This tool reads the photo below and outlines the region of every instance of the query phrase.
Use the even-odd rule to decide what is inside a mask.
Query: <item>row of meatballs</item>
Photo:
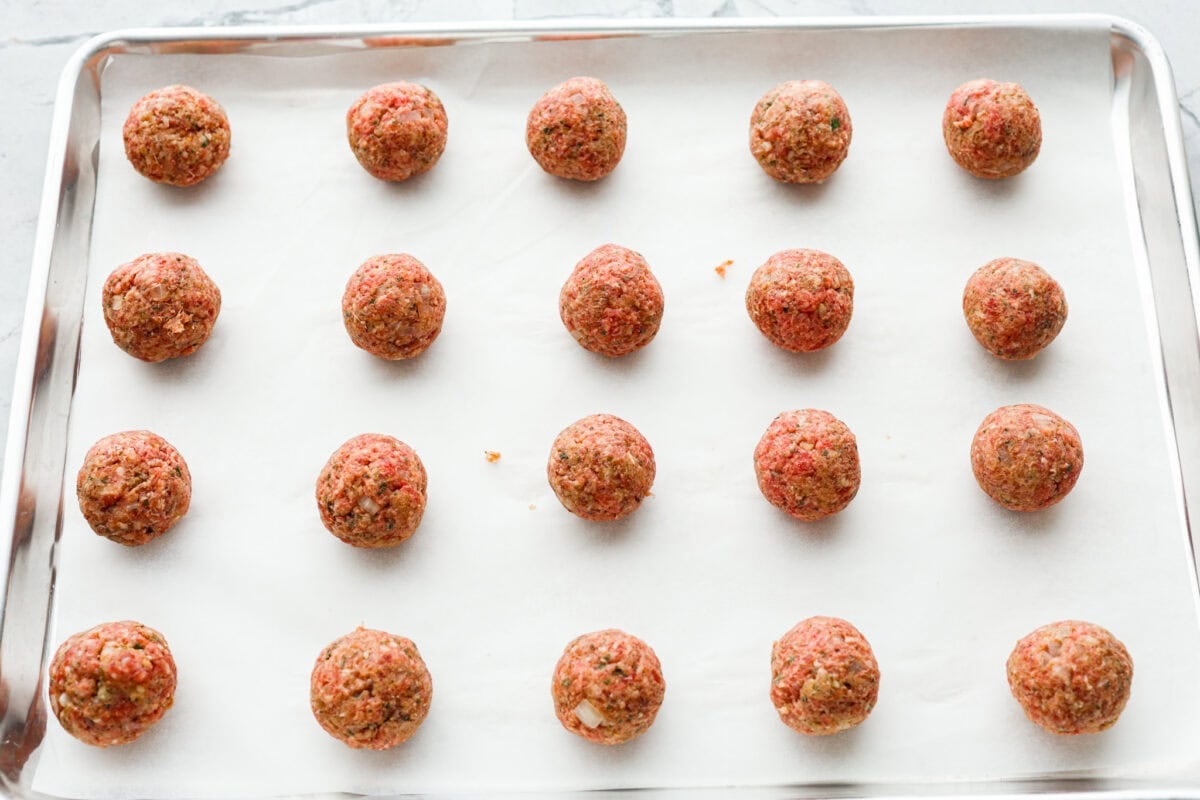
[[[103,315],[113,340],[122,350],[144,361],[155,362],[192,354],[210,337],[221,308],[221,291],[194,258],[178,253],[152,253],[117,267],[106,279],[102,292]],[[564,326],[584,349],[611,358],[626,356],[648,345],[656,336],[664,316],[664,293],[641,254],[611,243],[595,249],[577,263],[559,292],[559,313]],[[854,281],[842,262],[830,254],[810,249],[789,249],[774,254],[752,274],[744,300],[749,317],[770,342],[789,352],[812,352],[832,346],[846,333],[853,313]],[[384,360],[416,358],[432,345],[442,330],[448,301],[442,284],[419,260],[407,254],[388,254],[369,258],[349,277],[341,301],[344,327],[355,345]],[[1041,266],[1017,258],[999,258],[980,267],[967,281],[962,302],[964,317],[975,339],[992,354],[1007,361],[1032,359],[1056,338],[1067,320],[1068,307],[1062,287]]]
[[[749,150],[764,171],[779,182],[820,183],[833,174],[848,155],[853,129],[847,106],[837,90],[820,80],[796,80],[779,84],[762,96],[750,114]],[[213,174],[230,155],[231,130],[226,112],[213,98],[189,86],[173,85],[147,93],[132,106],[122,129],[127,158],[138,172],[156,182],[180,186],[195,185]],[[526,146],[543,171],[560,178],[595,182],[614,171],[625,152],[628,117],[604,81],[592,77],[574,77],[550,89],[533,105],[526,122]],[[446,149],[449,119],[440,99],[430,88],[406,81],[377,85],[358,97],[346,114],[347,138],[352,152],[364,170],[382,181],[403,181],[432,169]],[[947,150],[956,163],[976,177],[994,179],[1018,175],[1038,157],[1042,139],[1040,114],[1021,85],[977,78],[953,91],[943,112],[942,131]]]
[[[127,546],[141,545],[163,535],[187,513],[191,500],[191,475],[181,454],[161,436],[147,431],[127,431],[104,437],[89,449],[76,479],[77,498],[84,517],[95,533]],[[428,474],[418,454],[407,444],[384,434],[361,434],[344,443],[329,458],[316,480],[315,499],[322,523],[337,538],[356,547],[375,548],[398,545],[416,533],[426,509]],[[970,453],[973,472],[980,487],[997,503],[1013,511],[1038,511],[1061,501],[1075,485],[1083,466],[1082,443],[1074,426],[1050,410],[1034,405],[1003,406],[987,416],[974,434]],[[781,413],[771,422],[753,452],[758,487],[769,502],[795,519],[813,521],[841,512],[856,496],[862,479],[857,443],[848,425],[824,410],[806,409]],[[656,474],[655,455],[648,441],[631,423],[610,414],[585,416],[561,431],[552,444],[547,463],[547,480],[564,508],[583,519],[600,522],[618,520],[634,512],[650,493]]]
[[[173,704],[178,670],[166,641],[158,631],[133,621],[104,623],[68,638],[56,651],[49,670],[49,695],[53,713],[66,731],[84,743],[102,747],[130,743],[148,731]],[[433,692],[431,676],[414,642],[402,636],[361,627],[327,645],[317,657],[310,679],[310,705],[322,729],[352,748],[386,750],[411,739],[429,713]],[[1134,663],[1124,645],[1106,629],[1085,621],[1060,621],[1036,629],[1017,643],[1006,662],[1010,690],[1030,720],[1051,733],[1062,735],[1099,733],[1115,724],[1129,699]],[[783,723],[803,735],[833,735],[863,723],[876,705],[881,671],[868,640],[848,621],[830,617],[813,617],[800,621],[772,646],[770,697]],[[621,630],[607,629],[579,636],[567,645],[553,672],[550,688],[556,715],[565,730],[603,746],[624,743],[646,733],[655,720],[666,694],[660,659],[646,642]]]

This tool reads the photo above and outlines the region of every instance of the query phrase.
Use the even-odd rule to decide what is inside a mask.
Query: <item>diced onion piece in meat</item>
[[[362,497],[360,500],[358,505],[365,511],[370,514],[374,514],[380,510],[380,506],[371,497]]]
[[[573,712],[583,725],[590,729],[594,729],[604,723],[606,720],[594,706],[589,701],[585,699],[578,704]]]

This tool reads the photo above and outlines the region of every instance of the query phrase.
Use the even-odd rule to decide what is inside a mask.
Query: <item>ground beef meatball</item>
[[[1133,673],[1133,663],[1126,647],[1107,630],[1091,623],[1076,621],[1062,621],[1040,627],[1019,641],[1007,660],[1007,673],[1010,689],[1030,720],[1051,733],[1065,735],[1096,733],[1106,730],[1116,723],[1129,698]]]
[[[613,415],[599,414],[586,417],[570,425],[557,436],[551,449],[547,467],[548,480],[558,499],[569,512],[588,520],[609,522],[631,514],[650,493],[656,470],[654,454],[648,441],[633,425]]]
[[[126,352],[143,361],[156,362],[192,354],[208,340],[221,308],[221,291],[193,258],[177,253],[155,253],[141,256],[116,268],[107,278],[101,292],[104,318],[115,344]]]
[[[879,690],[880,670],[868,641],[853,625],[843,619],[827,617],[812,617],[798,623],[773,645],[771,659],[772,678],[771,699],[784,723],[800,733],[811,735],[830,735],[855,727],[864,721],[875,706]]]
[[[758,102],[751,116],[749,137],[750,151],[765,172],[777,180],[790,183],[820,183],[832,175],[847,156],[852,136],[852,123],[846,106],[840,95],[827,83],[815,80],[785,82],[768,91]]]
[[[534,105],[527,119],[526,142],[531,154],[544,171],[557,177],[582,181],[595,181],[611,173],[621,160],[626,144],[627,121],[625,113],[604,82],[588,77],[575,77],[548,90]]]
[[[118,543],[130,546],[142,545],[162,535],[175,525],[189,510],[192,485],[189,469],[180,453],[162,437],[148,431],[141,430],[117,433],[102,438],[89,449],[77,477],[76,490],[80,508],[87,522],[96,533]]]
[[[859,458],[855,436],[845,424],[826,411],[811,409],[782,412],[769,425],[754,451],[754,465],[759,487],[765,498],[782,511],[800,520],[815,521],[834,514],[845,508],[857,494],[861,478]]]
[[[209,177],[224,163],[230,152],[231,130],[225,111],[217,102],[207,95],[187,86],[173,85],[149,93],[138,100],[131,109],[123,127],[124,146],[128,160],[139,173],[153,181],[178,186],[191,186]]]
[[[351,149],[363,168],[374,177],[387,181],[402,181],[430,170],[441,157],[447,142],[448,119],[441,101],[433,91],[423,86],[406,82],[396,82],[376,86],[368,90],[353,103],[346,115],[347,134]]]
[[[126,744],[140,737],[159,721],[172,705],[177,681],[176,665],[166,641],[159,632],[138,622],[122,621],[102,624],[68,638],[55,653],[49,669],[49,695],[52,711],[67,732],[82,742],[99,747]]]
[[[838,341],[848,328],[853,310],[854,283],[849,272],[837,258],[818,250],[794,249],[775,253],[753,274],[746,293],[746,308],[753,322],[772,343],[790,352],[810,352],[826,348]]]
[[[614,244],[608,244],[595,249],[580,261],[562,288],[559,301],[560,316],[568,331],[586,350],[610,357],[624,356],[645,346],[654,338],[660,326],[664,310],[664,299],[661,287],[641,254]]]
[[[978,428],[971,446],[971,459],[974,475],[981,489],[1002,506],[1013,511],[1035,511],[1047,508],[1059,502],[1071,491],[1079,477],[1084,461],[1082,446],[1078,432],[1069,422],[1046,408],[1029,403],[998,408],[987,416]]]
[[[1001,83],[986,79],[977,79],[959,86],[948,99],[943,118],[943,134],[949,154],[965,170],[978,178],[997,179],[1015,176],[1031,165],[1039,153],[1042,137],[1040,117],[1037,108],[1023,88],[1017,83]]]
[[[395,438],[380,434],[362,434],[347,441],[332,454],[317,479],[315,494],[320,515],[324,526],[339,539],[356,547],[375,548],[396,545],[411,537],[421,522],[426,503],[427,475],[421,460],[412,448]]]
[[[441,332],[446,309],[446,296],[441,284],[421,262],[408,254],[392,254],[372,257],[362,264],[352,275],[347,283],[342,300],[343,321],[347,331],[355,345],[380,358],[394,360],[413,358],[426,350]]]
[[[608,629],[580,636],[568,644],[556,666],[551,685],[556,715],[565,729],[590,741],[606,745],[620,744],[642,735],[653,723],[664,698],[665,686],[660,663],[652,648],[639,638],[615,629]]]
[[[1007,360],[1030,360],[1052,342],[1065,324],[1068,309],[1062,287],[1037,264],[1012,258],[1002,258],[991,261],[974,273],[967,283],[963,297],[963,312],[970,330],[980,344],[995,356]]]
[[[409,639],[381,631],[360,628],[336,640],[323,649],[317,659],[311,675],[310,702],[315,718],[329,734],[355,749],[385,750],[403,743],[412,737],[428,714],[432,696],[431,676],[414,643]]]

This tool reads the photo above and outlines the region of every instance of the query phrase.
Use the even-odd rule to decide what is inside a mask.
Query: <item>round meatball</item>
[[[446,297],[442,285],[420,261],[407,254],[373,256],[362,264],[348,280],[342,299],[342,309],[344,325],[354,344],[375,356],[389,360],[401,360],[415,357],[424,352],[440,334],[446,310]]]
[[[568,331],[586,350],[610,357],[624,356],[645,346],[654,338],[660,326],[664,310],[664,298],[661,288],[641,254],[612,243],[595,249],[580,261],[562,288],[559,300],[560,316]]]
[[[880,679],[880,670],[868,641],[853,625],[843,619],[827,617],[812,617],[798,623],[773,645],[771,658],[772,682],[770,696],[782,721],[792,729],[807,735],[830,735],[855,727],[866,719],[876,704]]]
[[[565,729],[587,740],[606,745],[619,744],[643,735],[652,725],[664,699],[665,685],[659,660],[651,647],[639,638],[614,628],[581,635],[568,644],[554,670],[551,686],[556,715]]]
[[[1019,641],[1007,660],[1007,675],[1011,692],[1030,720],[1051,733],[1065,735],[1097,733],[1106,730],[1116,723],[1130,696],[1133,668],[1132,660],[1126,648],[1112,633],[1097,625],[1079,621],[1061,621],[1040,627]]]
[[[784,82],[767,92],[757,103],[751,115],[749,137],[750,151],[765,172],[777,180],[789,183],[820,183],[832,175],[847,156],[852,136],[852,126],[847,107],[840,95],[826,82],[815,80]]]
[[[970,330],[980,344],[995,356],[1007,360],[1030,360],[1054,340],[1065,324],[1068,310],[1063,291],[1059,284],[1038,265],[1015,258],[1001,258],[989,262],[972,275],[965,288],[963,298],[963,312]]]
[[[782,412],[771,422],[755,449],[754,466],[760,491],[769,502],[792,517],[807,521],[815,521],[832,515],[844,509],[856,495],[861,481],[860,463],[855,436],[844,423],[826,411],[811,409]]]
[[[192,482],[188,467],[180,453],[162,437],[144,430],[117,433],[102,438],[90,448],[77,475],[76,490],[80,509],[91,528],[98,534],[115,542],[129,546],[142,545],[166,533],[186,514],[190,505]]]
[[[334,536],[355,547],[374,548],[397,545],[412,536],[420,524],[426,505],[427,475],[421,460],[410,446],[392,437],[380,434],[362,434],[347,441],[332,454],[317,479],[315,495],[322,522]]]
[[[611,173],[621,160],[626,144],[627,123],[626,114],[605,83],[592,77],[575,77],[550,89],[535,103],[527,118],[526,143],[531,154],[544,171],[557,177],[582,181],[595,181]]]
[[[1073,488],[1082,470],[1084,459],[1081,441],[1077,430],[1066,420],[1046,408],[1029,403],[998,408],[985,418],[976,432],[971,447],[971,459],[974,475],[981,489],[1002,506],[1013,511],[1035,511],[1047,508],[1061,501]]]
[[[746,308],[753,322],[772,343],[790,352],[810,352],[826,348],[838,341],[848,328],[853,310],[854,283],[849,272],[837,258],[818,250],[794,249],[775,253],[753,274],[746,293]]]
[[[349,145],[362,167],[374,177],[387,181],[402,181],[432,169],[442,155],[447,143],[448,119],[441,101],[433,91],[423,86],[406,82],[396,82],[376,86],[368,90],[355,101],[347,112],[346,123]]]
[[[87,744],[102,747],[129,743],[146,733],[172,705],[177,681],[176,665],[165,638],[154,629],[134,621],[121,621],[102,624],[67,638],[55,653],[49,669],[49,698],[54,715],[69,734]]]
[[[173,85],[148,93],[133,105],[123,126],[124,145],[127,158],[138,172],[153,181],[178,186],[191,186],[209,177],[224,163],[230,152],[231,130],[225,111],[213,98],[188,86]]]
[[[570,512],[584,519],[595,521],[611,521],[630,515],[650,493],[656,471],[655,458],[650,444],[633,425],[613,415],[598,414],[586,417],[572,424],[558,434],[551,449],[547,469],[549,483],[562,505]]]
[[[948,152],[958,165],[978,178],[997,179],[1015,176],[1031,165],[1039,153],[1042,137],[1040,117],[1037,108],[1023,88],[1018,83],[1001,83],[987,79],[977,79],[959,86],[950,96],[943,115],[943,133]]]
[[[318,656],[311,675],[310,702],[315,718],[324,730],[350,747],[357,749],[385,750],[403,743],[412,737],[428,714],[432,696],[431,676],[414,643],[409,639],[381,631],[361,627],[326,646]]]
[[[221,292],[194,258],[178,253],[155,253],[141,256],[116,268],[107,278],[102,290],[103,315],[114,343],[124,351],[141,360],[153,363],[192,354],[209,339],[221,307]]]

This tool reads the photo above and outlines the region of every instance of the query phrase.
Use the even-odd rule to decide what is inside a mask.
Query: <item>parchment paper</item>
[[[157,728],[133,745],[101,751],[75,742],[50,720],[34,784],[39,791],[70,797],[242,797],[320,791],[379,793],[889,780],[930,782],[1066,774],[1130,776],[1194,771],[1200,751],[1200,640],[1178,499],[1172,483],[1145,296],[1132,262],[1112,143],[1108,32],[1079,30],[809,32],[435,47],[311,58],[118,56],[104,73],[100,176],[78,386],[74,397],[53,642],[103,621],[134,617],[163,631],[179,662],[177,703]],[[413,741],[389,753],[353,752],[320,730],[308,709],[308,675],[321,646],[361,624],[413,637],[434,675],[432,713]],[[1038,625],[1067,617],[1100,622],[1125,641],[1137,662],[1132,699],[1119,725],[1104,735],[1059,740],[1030,725],[1008,693],[1003,664],[1015,641]],[[768,699],[770,644],[801,617],[842,615],[868,635],[883,669],[879,704],[864,726],[835,738],[805,739],[781,725]],[[178,446],[194,473],[193,509],[175,531],[143,549],[125,549],[91,534],[73,501],[74,472],[96,438],[129,428],[151,428]],[[668,693],[656,725],[636,743],[597,748],[560,730],[549,697],[550,671],[572,636],[609,625],[646,638],[662,659]],[[311,495],[318,469],[343,440],[367,430],[390,433],[415,446],[430,472],[428,514],[414,539],[390,552],[354,551],[323,530]],[[216,334],[194,358],[142,365],[113,346],[99,314],[102,280],[117,264],[158,249],[195,255],[224,292]],[[1088,460],[1073,495],[1046,513],[1019,516],[996,507],[973,483],[967,449],[978,422],[996,406],[1018,402],[1047,404],[1079,427]],[[827,408],[856,431],[864,469],[861,493],[843,514],[819,524],[794,523],[764,501],[755,486],[751,450],[776,412],[799,407]],[[560,508],[543,476],[551,441],[563,426],[592,412],[613,412],[637,424],[654,446],[660,467],[653,497],[626,523],[594,526]],[[579,257],[609,240],[642,251],[664,286],[667,311],[659,337],[641,354],[614,363],[580,350],[557,319],[557,291]],[[742,298],[750,273],[776,249],[823,248],[844,260],[857,282],[855,317],[843,341],[822,354],[795,357],[773,348],[748,321]],[[130,104],[146,90],[182,81],[217,96],[233,122],[232,158],[214,179],[190,192],[155,186],[136,175],[123,158],[119,129]],[[370,254],[410,251],[443,280],[449,299],[444,334],[420,360],[388,366],[351,346],[338,309],[346,277]],[[777,81],[825,78],[845,96],[855,129],[848,161],[823,187],[785,187],[767,178],[747,153],[747,118],[757,98]],[[619,170],[598,185],[564,183],[542,174],[523,147],[524,116],[544,89],[577,73],[604,77],[629,115],[629,146]],[[961,288],[978,265],[1005,254],[1039,261],[1065,286],[1071,316],[1060,338],[1033,364],[1000,363],[975,344],[960,315]],[[1023,82],[1041,109],[1046,144],[1028,173],[1002,184],[972,180],[946,157],[939,127],[944,102],[955,85],[980,75]],[[430,84],[449,108],[449,149],[431,174],[395,187],[369,178],[344,143],[343,112],[367,86],[401,77]],[[734,260],[723,280],[712,267]]]

